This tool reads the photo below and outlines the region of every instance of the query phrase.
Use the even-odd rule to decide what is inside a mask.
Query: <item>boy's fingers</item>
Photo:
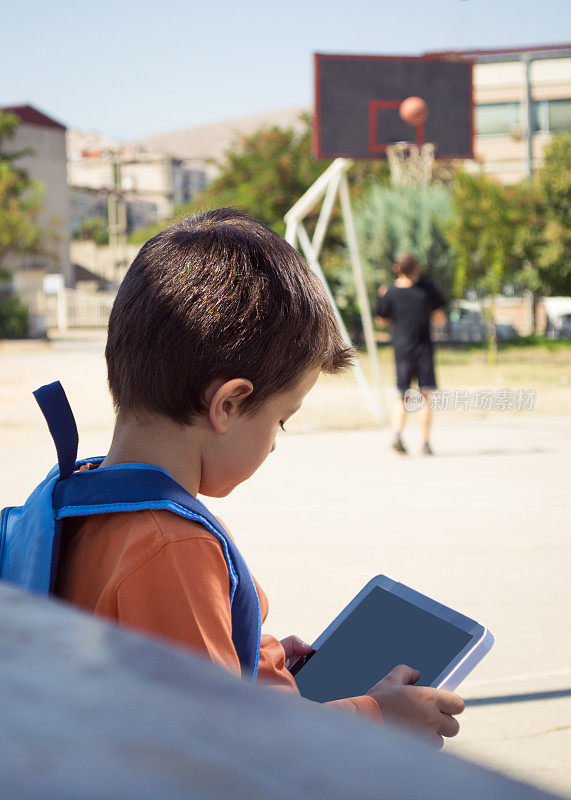
[[[460,724],[455,717],[443,714],[442,717],[442,721],[438,729],[437,733],[443,736],[449,737],[453,737],[457,735],[460,729]]]
[[[294,653],[301,655],[312,651],[312,646],[304,642],[296,636],[294,636],[292,644]]]
[[[455,693],[444,690],[439,690],[437,704],[440,711],[445,714],[452,715],[456,715],[462,713],[465,707],[465,704],[462,698]]]
[[[420,672],[406,665],[401,664],[392,669],[388,676],[404,685],[413,685],[420,677]]]
[[[303,642],[299,637],[292,635],[281,641],[283,647],[287,654],[294,656],[303,655],[312,651],[313,648],[309,645]]]

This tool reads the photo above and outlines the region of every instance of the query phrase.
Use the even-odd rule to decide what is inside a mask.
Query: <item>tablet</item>
[[[317,639],[312,646],[315,652],[296,661],[291,669],[302,696],[320,702],[363,695],[398,664],[405,664],[420,671],[421,675],[416,685],[454,690],[491,648],[494,641],[492,634],[481,624],[386,576],[380,575],[371,580]]]

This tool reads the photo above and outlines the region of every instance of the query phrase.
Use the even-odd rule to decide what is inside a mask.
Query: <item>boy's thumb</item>
[[[281,643],[290,654],[300,656],[312,652],[313,648],[309,645],[303,642],[299,637],[293,635],[284,640]]]
[[[421,672],[406,665],[401,664],[395,667],[387,676],[404,685],[411,685],[416,683],[420,677]]]
[[[304,654],[312,652],[313,648],[308,644],[304,642],[298,637],[294,635],[294,642],[293,642],[296,653],[300,654]]]

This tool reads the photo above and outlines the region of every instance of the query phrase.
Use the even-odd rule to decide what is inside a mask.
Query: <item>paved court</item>
[[[476,424],[441,424],[434,440],[440,454],[432,460],[398,457],[387,449],[387,432],[363,432],[283,437],[275,454],[249,484],[239,487],[231,497],[211,504],[232,528],[271,601],[271,615],[266,628],[280,636],[295,632],[311,642],[372,575],[384,572],[485,623],[497,637],[494,649],[460,688],[468,703],[460,736],[446,748],[529,781],[571,794],[571,653],[569,505],[568,483],[571,429],[559,418],[534,419],[529,417]]]
[[[500,413],[487,419],[439,419],[434,439],[437,458],[418,457],[418,430],[413,423],[407,437],[414,455],[399,458],[389,450],[387,431],[284,434],[276,451],[252,480],[225,499],[209,503],[215,512],[224,518],[269,597],[272,611],[265,630],[279,636],[296,633],[310,642],[371,576],[382,571],[486,623],[496,637],[495,648],[460,689],[468,703],[460,735],[447,749],[531,782],[571,796],[571,675],[569,475],[571,426],[567,417],[526,414],[504,416]],[[41,419],[28,396],[28,389],[59,374],[66,380],[77,403],[82,434],[81,455],[104,451],[112,412],[102,389],[104,374],[100,342],[58,353],[52,349],[0,351],[2,411],[0,426],[1,505],[20,501],[54,460]]]

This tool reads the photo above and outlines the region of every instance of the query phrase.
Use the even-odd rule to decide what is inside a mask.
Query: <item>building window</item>
[[[549,131],[553,132],[566,131],[571,130],[571,99],[548,100],[548,117]]]
[[[510,102],[506,103],[482,104],[477,106],[476,111],[476,135],[508,135],[512,133],[513,127],[520,124],[520,104],[515,102]]]
[[[543,100],[539,101],[533,101],[533,132],[549,132],[549,125],[548,102],[547,100]]]
[[[483,104],[476,106],[476,135],[514,135],[519,130],[525,134],[526,124],[524,117],[524,105],[516,102],[509,102],[505,103]],[[571,130],[571,99],[534,100],[532,110],[534,132],[554,133]]]

